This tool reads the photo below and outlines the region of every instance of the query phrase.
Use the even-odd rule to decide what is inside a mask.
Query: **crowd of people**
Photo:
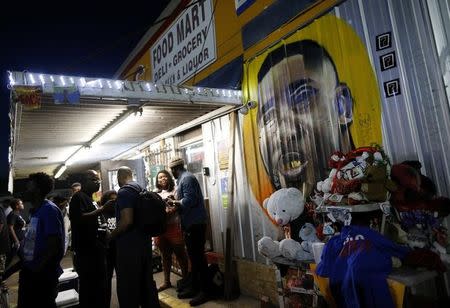
[[[114,272],[116,273],[117,295],[120,307],[159,307],[158,292],[173,287],[171,280],[172,256],[176,257],[182,276],[177,282],[178,298],[190,298],[191,307],[208,302],[212,297],[208,290],[209,284],[207,271],[208,267],[204,252],[207,215],[200,186],[195,176],[186,170],[183,159],[175,158],[169,164],[170,171],[160,170],[156,177],[156,192],[165,201],[167,216],[165,232],[153,239],[162,257],[164,281],[158,288],[153,278],[153,265],[152,238],[140,230],[134,223],[134,216],[140,192],[145,189],[134,180],[132,170],[127,167],[119,167],[116,179],[121,189],[104,191],[98,203],[94,200],[94,194],[100,190],[101,182],[97,171],[89,170],[81,174],[79,182],[72,183],[72,195],[68,198],[58,195],[47,198],[54,187],[54,179],[45,173],[31,174],[28,179],[26,198],[31,204],[27,221],[22,216],[24,205],[21,199],[6,199],[0,212],[0,277],[2,282],[14,272],[19,271],[18,308],[35,307],[56,307],[55,301],[58,291],[58,279],[62,272],[60,262],[69,249],[73,257],[73,266],[79,277],[79,307],[110,307]]]

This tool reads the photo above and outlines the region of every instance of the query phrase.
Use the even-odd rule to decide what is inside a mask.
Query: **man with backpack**
[[[160,307],[157,292],[156,285],[153,279],[152,258],[152,248],[151,237],[138,227],[134,216],[140,201],[140,194],[143,190],[137,182],[133,181],[132,170],[127,167],[120,167],[117,174],[117,177],[120,188],[118,192],[116,207],[116,228],[111,234],[111,239],[116,239],[117,283],[117,293],[120,307],[134,308],[141,307]]]

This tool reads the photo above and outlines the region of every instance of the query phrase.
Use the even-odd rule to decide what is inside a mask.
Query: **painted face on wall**
[[[283,46],[270,53],[264,62],[260,70],[258,92],[259,97],[258,108],[259,147],[266,170],[270,176],[272,183],[276,189],[284,187],[296,187],[302,190],[308,196],[317,182],[328,176],[328,160],[333,151],[340,150],[345,152],[351,149],[351,138],[346,128],[352,118],[352,103],[350,91],[345,85],[339,83],[338,77],[334,66],[328,54],[316,43],[312,41],[303,41],[293,45]]]

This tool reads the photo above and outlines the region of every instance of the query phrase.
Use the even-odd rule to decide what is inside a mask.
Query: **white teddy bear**
[[[278,241],[273,241],[270,237],[266,236],[263,236],[258,242],[258,252],[262,255],[270,259],[272,259],[281,255],[280,249]]]
[[[304,209],[304,200],[302,192],[295,188],[282,188],[272,194],[269,198],[265,200],[263,204],[271,218],[280,226],[285,226],[291,224],[291,238],[284,239],[280,242],[272,240],[270,237],[265,236],[258,241],[258,249],[259,253],[271,259],[280,256],[290,259],[305,260],[313,259],[311,246],[313,242],[318,241],[314,226],[308,223],[304,224],[299,231],[299,226],[293,226],[292,224],[302,213]]]
[[[280,226],[284,226],[299,217],[302,213],[304,209],[304,198],[302,192],[296,188],[283,188],[276,191],[268,198],[264,200],[263,205],[266,209],[270,217]]]

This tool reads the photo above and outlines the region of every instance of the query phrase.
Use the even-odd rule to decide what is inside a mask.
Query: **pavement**
[[[241,295],[240,297],[232,301],[216,300],[210,301],[197,307],[219,308],[224,307],[248,308],[255,307],[260,307],[260,302],[252,297]],[[160,303],[162,308],[173,307],[182,308],[187,307],[191,307],[189,304],[190,299],[177,299],[176,288],[170,288],[159,293],[159,297]],[[17,308],[18,277],[18,273],[16,273],[7,279],[6,284],[9,289],[9,298],[10,308]],[[114,274],[112,285],[112,289],[111,308],[119,308],[116,290],[116,278]],[[69,252],[60,263],[63,268],[68,268],[73,267],[71,254]],[[153,274],[157,286],[162,284],[164,278],[162,272]],[[181,277],[173,273],[171,275],[171,281],[174,286],[177,280],[181,278]]]

